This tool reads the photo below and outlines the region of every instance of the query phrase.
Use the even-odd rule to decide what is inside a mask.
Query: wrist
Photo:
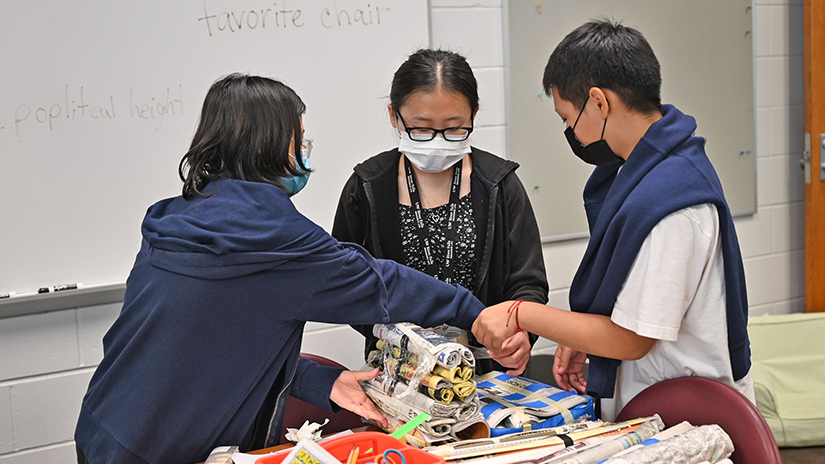
[[[514,333],[524,332],[519,323],[519,309],[524,300],[520,299],[518,300],[514,300],[510,305],[508,309],[508,317],[505,326],[508,327],[513,327]]]

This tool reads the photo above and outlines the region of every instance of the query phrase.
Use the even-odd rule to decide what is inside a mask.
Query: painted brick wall
[[[802,149],[803,115],[802,0],[773,1],[755,0],[754,9],[756,131],[757,135],[758,214],[738,219],[736,223],[745,261],[752,316],[765,313],[779,314],[803,311],[804,288],[803,233],[804,225],[802,175],[798,162]],[[0,464],[76,463],[72,433],[84,391],[94,369],[102,355],[101,338],[116,317],[120,305],[104,305],[0,320]],[[431,0],[431,45],[451,48],[466,55],[480,83],[481,107],[474,139],[477,146],[505,155],[505,133],[502,16],[502,0]],[[333,358],[352,368],[361,367],[361,337],[349,328],[310,323],[305,334],[303,350]],[[545,245],[544,251],[551,291],[551,305],[567,309],[568,287],[587,242],[580,240]],[[541,340],[534,353],[553,353],[553,343]]]

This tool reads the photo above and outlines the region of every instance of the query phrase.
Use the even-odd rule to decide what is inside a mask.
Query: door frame
[[[805,312],[825,312],[825,163],[823,148],[825,141],[825,0],[804,0],[804,73],[805,151],[803,158],[805,171]]]

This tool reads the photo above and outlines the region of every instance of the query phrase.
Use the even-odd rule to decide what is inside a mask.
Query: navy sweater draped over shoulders
[[[596,168],[585,186],[584,199],[591,237],[584,257],[571,285],[570,304],[572,310],[609,316],[643,242],[658,222],[670,214],[688,207],[709,203],[716,206],[720,219],[726,294],[728,345],[734,380],[740,380],[750,370],[750,351],[747,333],[747,301],[744,270],[733,220],[717,175],[704,150],[704,139],[692,135],[697,127],[694,119],[670,105],[664,105],[662,118],[651,126],[626,161]],[[617,370],[621,361],[591,355],[587,392],[599,397],[608,398],[613,396]]]

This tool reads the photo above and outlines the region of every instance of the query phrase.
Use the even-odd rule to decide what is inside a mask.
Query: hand
[[[472,331],[478,341],[494,352],[501,352],[503,343],[514,334],[516,328],[512,319],[508,328],[508,311],[513,302],[506,301],[487,308],[480,313],[473,324]]]
[[[502,365],[512,369],[505,372],[509,375],[519,375],[524,372],[526,365],[530,358],[531,345],[528,332],[520,331],[505,340],[500,351],[497,352],[489,350],[487,351],[493,359]]]
[[[577,390],[581,393],[585,393],[587,383],[583,374],[583,367],[586,360],[587,354],[559,344],[554,357],[553,375],[559,387],[567,391],[572,391]]]
[[[329,398],[339,406],[363,417],[374,420],[383,427],[387,427],[388,423],[386,419],[366,394],[358,382],[371,379],[379,373],[379,369],[377,368],[371,371],[352,371],[346,370],[341,373],[334,383]]]

